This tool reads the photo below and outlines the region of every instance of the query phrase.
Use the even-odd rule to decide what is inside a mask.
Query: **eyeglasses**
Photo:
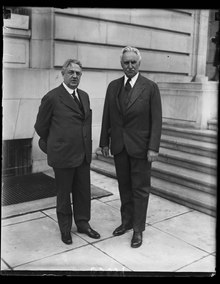
[[[77,77],[78,77],[82,75],[82,73],[78,71],[67,71],[67,74],[70,76],[74,75],[75,73]]]

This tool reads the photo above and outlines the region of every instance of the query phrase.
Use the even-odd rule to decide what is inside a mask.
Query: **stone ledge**
[[[10,28],[20,29],[27,30],[29,29],[29,16],[27,15],[13,14],[12,12],[10,19],[4,19],[4,26]]]

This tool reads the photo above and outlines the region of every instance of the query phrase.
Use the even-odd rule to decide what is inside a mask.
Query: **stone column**
[[[206,61],[207,57],[208,41],[208,34],[209,14],[209,10],[197,10],[195,14],[195,18],[194,39],[194,52],[193,56],[194,58],[193,67],[193,71],[194,77],[193,81],[198,82],[206,82],[208,81],[208,77],[206,75]]]
[[[31,21],[31,30],[30,53],[30,68],[53,68],[53,41],[54,19],[54,8],[49,8],[45,7],[41,8],[34,7],[32,8]]]

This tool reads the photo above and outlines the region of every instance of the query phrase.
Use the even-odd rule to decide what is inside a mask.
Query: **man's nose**
[[[133,67],[131,62],[130,61],[128,67],[131,68]]]

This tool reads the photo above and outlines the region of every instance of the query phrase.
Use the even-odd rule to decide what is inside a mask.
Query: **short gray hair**
[[[121,61],[122,59],[122,57],[124,53],[129,52],[133,52],[137,54],[139,58],[139,61],[141,61],[141,55],[138,49],[134,47],[128,46],[127,46],[123,48],[121,52],[120,59]]]
[[[61,72],[63,75],[66,69],[67,69],[69,65],[74,64],[80,65],[79,66],[82,70],[82,65],[80,61],[76,59],[67,59],[64,63],[61,70]]]

